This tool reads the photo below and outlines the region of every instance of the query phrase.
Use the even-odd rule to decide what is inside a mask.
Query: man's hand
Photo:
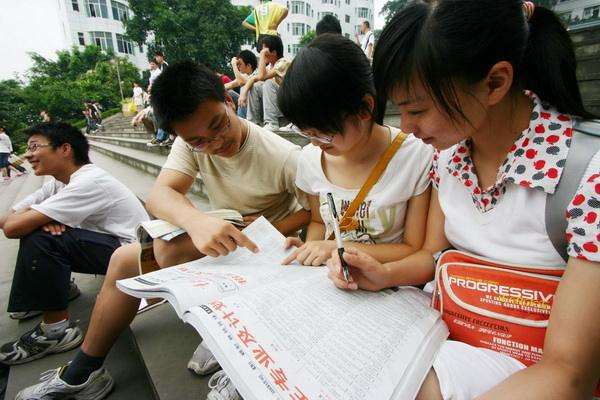
[[[238,61],[237,57],[232,57],[231,62],[232,69],[234,66],[237,67],[237,63]]]
[[[51,233],[51,235],[56,236],[60,235],[66,230],[66,226],[63,224],[56,222],[51,222],[42,226],[43,231]]]
[[[310,266],[318,266],[322,265],[331,257],[332,251],[337,248],[335,241],[328,240],[310,241],[303,243],[299,238],[293,237],[286,238],[285,248],[298,247],[295,251],[282,261],[282,264],[286,265],[296,261],[303,265]]]
[[[230,223],[210,216],[202,215],[188,225],[187,232],[192,240],[196,248],[202,253],[213,257],[224,256],[235,250],[238,246],[246,248],[255,253],[259,251],[258,247],[245,235]]]
[[[350,278],[348,282],[344,279],[340,260],[337,249],[333,250],[327,264],[329,271],[328,276],[338,288],[351,290],[355,290],[359,288],[371,291],[378,291],[387,288],[388,268],[369,255],[354,248],[346,248],[344,254],[344,259],[349,266]]]

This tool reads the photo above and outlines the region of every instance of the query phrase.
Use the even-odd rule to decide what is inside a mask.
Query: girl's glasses
[[[296,132],[301,136],[306,138],[312,141],[314,141],[325,144],[331,144],[333,140],[333,135],[318,134],[314,135],[310,135],[305,133],[301,131]]]

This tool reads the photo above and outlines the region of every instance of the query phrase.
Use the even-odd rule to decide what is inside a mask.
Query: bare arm
[[[220,255],[225,255],[234,250],[239,246],[246,247],[253,251],[257,250],[257,246],[231,224],[220,219],[209,216],[196,209],[185,195],[193,184],[194,178],[181,172],[166,169],[161,171],[151,191],[146,204],[148,211],[157,217],[185,229],[196,247],[201,253],[216,257]]]
[[[550,400],[575,399],[589,399],[600,377],[600,313],[600,293],[598,289],[600,282],[600,263],[570,258],[566,272],[559,285],[555,298],[545,339],[543,358],[540,362],[513,375],[487,393],[476,399],[480,400],[518,399],[523,400],[545,399]]]
[[[300,229],[308,224],[311,218],[311,213],[307,210],[301,209],[274,223],[274,227],[280,231],[285,236],[294,234]]]
[[[391,262],[395,260],[402,259],[414,253],[422,248],[425,238],[425,233],[431,190],[428,188],[424,193],[409,199],[405,222],[403,242],[399,243],[366,244],[349,242],[346,247],[353,247],[362,251],[370,255],[380,262]]]
[[[15,211],[11,209],[9,213],[5,214],[0,216],[0,229],[4,230],[4,225],[9,216],[15,213]]]
[[[6,237],[16,239],[23,237],[53,221],[51,218],[35,210],[30,209],[21,213],[15,213],[9,214],[4,217],[4,221],[2,221],[2,228],[4,231]]]
[[[346,282],[341,273],[341,265],[337,252],[333,252],[331,258],[327,264],[330,270],[329,276],[336,286],[343,289],[350,289],[354,290],[358,288],[375,291],[394,286],[413,285],[420,285],[433,279],[435,268],[433,254],[450,247],[444,232],[444,223],[445,219],[438,200],[438,191],[434,188],[431,192],[431,198],[427,220],[426,238],[422,249],[401,260],[383,264],[364,252],[353,249],[346,251],[344,258],[350,266],[350,271],[353,278],[350,283]]]
[[[250,31],[256,32],[256,27],[253,25],[252,25],[245,20],[242,22],[242,26],[247,29],[252,30]]]
[[[370,59],[372,59],[374,46],[372,45],[374,44],[370,43],[367,48],[367,57]]]

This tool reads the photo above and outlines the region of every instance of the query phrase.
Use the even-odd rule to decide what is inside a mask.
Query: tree
[[[299,41],[299,43],[300,47],[304,47],[310,43],[316,36],[316,31],[312,30],[310,30],[304,35],[303,35]]]
[[[384,5],[381,10],[380,15],[384,15],[386,24],[391,20],[396,13],[404,8],[409,4],[410,0],[388,0]]]
[[[230,1],[218,0],[130,0],[129,4],[133,12],[134,16],[126,22],[126,32],[128,37],[138,43],[150,42],[150,52],[154,49],[160,49],[165,52],[169,60],[177,60],[190,59],[207,64],[210,68],[223,70],[227,69],[228,61],[239,52],[241,45],[251,39],[253,34],[242,27],[241,23],[250,11],[249,7],[234,7]]]

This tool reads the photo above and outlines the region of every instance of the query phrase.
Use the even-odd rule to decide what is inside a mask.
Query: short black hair
[[[68,123],[60,122],[48,122],[39,124],[29,128],[24,131],[25,135],[29,138],[34,135],[39,135],[48,139],[49,143],[55,149],[64,144],[68,143],[71,147],[73,154],[74,163],[79,166],[90,163],[89,154],[89,145],[87,139],[81,131]]]
[[[156,51],[154,54],[155,58],[156,56],[160,56],[164,58],[164,53],[161,51]]]
[[[299,52],[290,66],[278,92],[278,105],[284,116],[301,129],[316,129],[324,132],[343,133],[344,123],[347,117],[355,116],[362,112],[372,112],[368,104],[364,100],[365,95],[375,96],[373,77],[370,64],[364,53],[358,45],[341,35],[328,33],[317,37],[306,47]]]
[[[370,28],[370,22],[368,20],[364,20],[362,23],[368,28]]]
[[[283,57],[283,44],[281,39],[279,36],[269,35],[263,35],[259,44],[259,48],[262,49],[265,45],[271,51],[275,51],[279,58]]]
[[[241,59],[245,64],[250,64],[253,70],[257,69],[258,64],[256,55],[251,51],[249,50],[242,50],[238,55],[237,57]]]
[[[155,116],[159,121],[158,126],[172,133],[172,124],[186,119],[191,116],[204,101],[213,100],[221,102],[225,102],[225,90],[223,82],[215,73],[205,66],[193,61],[179,61],[174,63],[156,78],[151,89],[151,102]]]
[[[330,14],[327,14],[317,23],[316,28],[316,35],[318,36],[322,34],[329,33],[333,33],[342,34],[341,26],[339,20],[334,16]]]

